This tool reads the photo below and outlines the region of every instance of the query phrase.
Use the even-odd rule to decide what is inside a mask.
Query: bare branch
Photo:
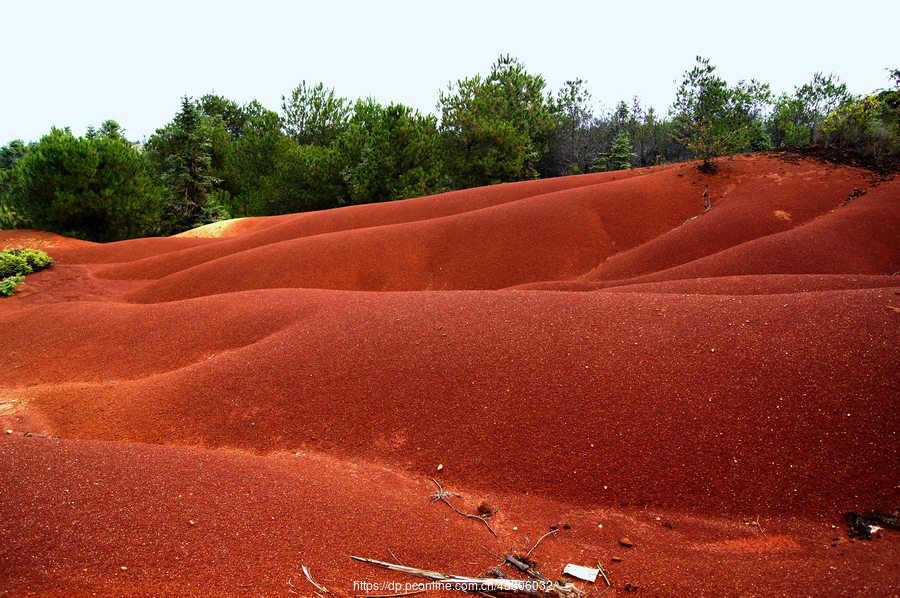
[[[463,513],[454,507],[447,499],[448,496],[454,496],[454,494],[443,490],[441,484],[432,478],[432,480],[438,487],[438,492],[431,496],[433,502],[440,500],[447,504],[452,510],[465,517],[482,521],[496,538],[497,534],[490,525],[487,519],[495,514],[499,509],[494,509],[494,511],[486,515],[475,515]]]
[[[543,539],[549,535],[555,535],[558,531],[558,529],[554,529],[547,533],[542,536],[528,552],[525,556],[527,558],[533,552]]]

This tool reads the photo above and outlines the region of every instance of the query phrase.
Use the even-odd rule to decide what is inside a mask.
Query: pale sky
[[[837,74],[853,94],[865,94],[890,85],[886,68],[900,68],[896,23],[900,20],[900,5],[895,0],[846,2],[820,1],[627,1],[493,2],[489,0],[334,2],[163,0],[0,0],[4,60],[0,75],[0,146],[14,139],[37,140],[54,126],[71,127],[76,136],[110,118],[119,122],[129,139],[139,141],[172,120],[180,107],[180,98],[214,92],[242,104],[255,99],[267,108],[281,112],[281,95],[288,95],[302,81],[321,83],[351,100],[371,96],[383,104],[400,103],[434,114],[439,92],[451,81],[486,73],[502,53],[518,57],[530,73],[542,75],[554,94],[568,79],[583,78],[597,112],[634,97],[666,114],[685,71],[693,68],[697,54],[708,58],[728,84],[753,78],[769,83],[775,93],[792,92],[819,71]]]

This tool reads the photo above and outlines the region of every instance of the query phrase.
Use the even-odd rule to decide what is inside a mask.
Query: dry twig
[[[528,552],[525,556],[527,558],[536,548],[545,537],[552,534],[555,538],[555,534],[558,532],[558,528],[546,533],[542,536]]]
[[[504,562],[504,559],[500,557],[482,545],[481,547],[487,552],[499,560],[499,561]]]
[[[305,565],[300,566],[309,582],[322,592],[326,594],[332,594],[332,592],[325,587],[314,580],[309,572],[309,571]]]
[[[598,596],[598,598],[604,594],[604,593],[610,589],[611,584],[608,578],[605,570],[598,560],[597,567],[601,574],[607,584],[607,588],[604,589]]]
[[[759,515],[758,515],[756,520],[756,524],[758,528],[764,537],[768,540],[768,538],[764,531],[763,530],[759,522]]]
[[[482,521],[496,538],[497,534],[493,529],[488,522],[488,518],[494,515],[499,509],[496,509],[491,513],[484,515],[477,515],[467,514],[460,511],[450,503],[447,499],[448,496],[453,496],[453,493],[444,490],[439,482],[432,478],[432,480],[438,487],[438,492],[437,492],[431,496],[433,502],[440,500],[447,504],[452,510],[465,517]]]

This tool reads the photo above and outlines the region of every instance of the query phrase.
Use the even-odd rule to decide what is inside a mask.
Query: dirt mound
[[[899,586],[900,533],[888,529],[871,541],[849,541],[842,513],[900,507],[898,386],[900,325],[900,184],[852,165],[759,154],[723,160],[717,175],[700,175],[693,164],[507,185],[393,203],[232,222],[225,236],[153,239],[47,249],[59,264],[27,277],[21,292],[0,302],[0,326],[9,342],[0,355],[0,455],[7,488],[0,499],[0,595],[313,595],[300,565],[340,596],[397,593],[371,583],[418,581],[352,561],[350,554],[462,575],[477,575],[500,563],[491,554],[530,552],[556,580],[566,563],[607,567],[615,596],[636,588],[649,595],[832,595],[847,591],[883,595]],[[486,522],[460,516],[434,497],[434,477],[457,496],[446,495],[466,514],[484,502],[499,510]],[[559,531],[537,543],[555,524]]]
[[[29,248],[70,247],[79,247],[95,245],[87,241],[66,237],[51,232],[29,229],[12,230],[0,231],[0,250],[7,249]]]

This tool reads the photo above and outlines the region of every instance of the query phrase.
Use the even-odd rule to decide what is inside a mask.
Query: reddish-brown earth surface
[[[761,153],[722,161],[718,174],[700,175],[695,164],[504,185],[400,202],[229,223],[183,236],[94,245],[35,231],[2,231],[0,247],[41,246],[59,263],[27,278],[20,292],[0,302],[0,473],[0,596],[316,596],[301,567],[339,596],[396,594],[419,580],[350,560],[355,555],[460,575],[478,576],[500,562],[491,554],[530,553],[550,579],[559,578],[566,563],[607,568],[611,596],[889,596],[900,595],[900,531],[882,529],[870,540],[850,540],[843,518],[845,510],[895,512],[900,501],[900,182],[854,166]],[[483,501],[498,510],[484,525],[432,499],[435,478],[459,510],[472,515]],[[605,582],[587,585],[597,597]]]

